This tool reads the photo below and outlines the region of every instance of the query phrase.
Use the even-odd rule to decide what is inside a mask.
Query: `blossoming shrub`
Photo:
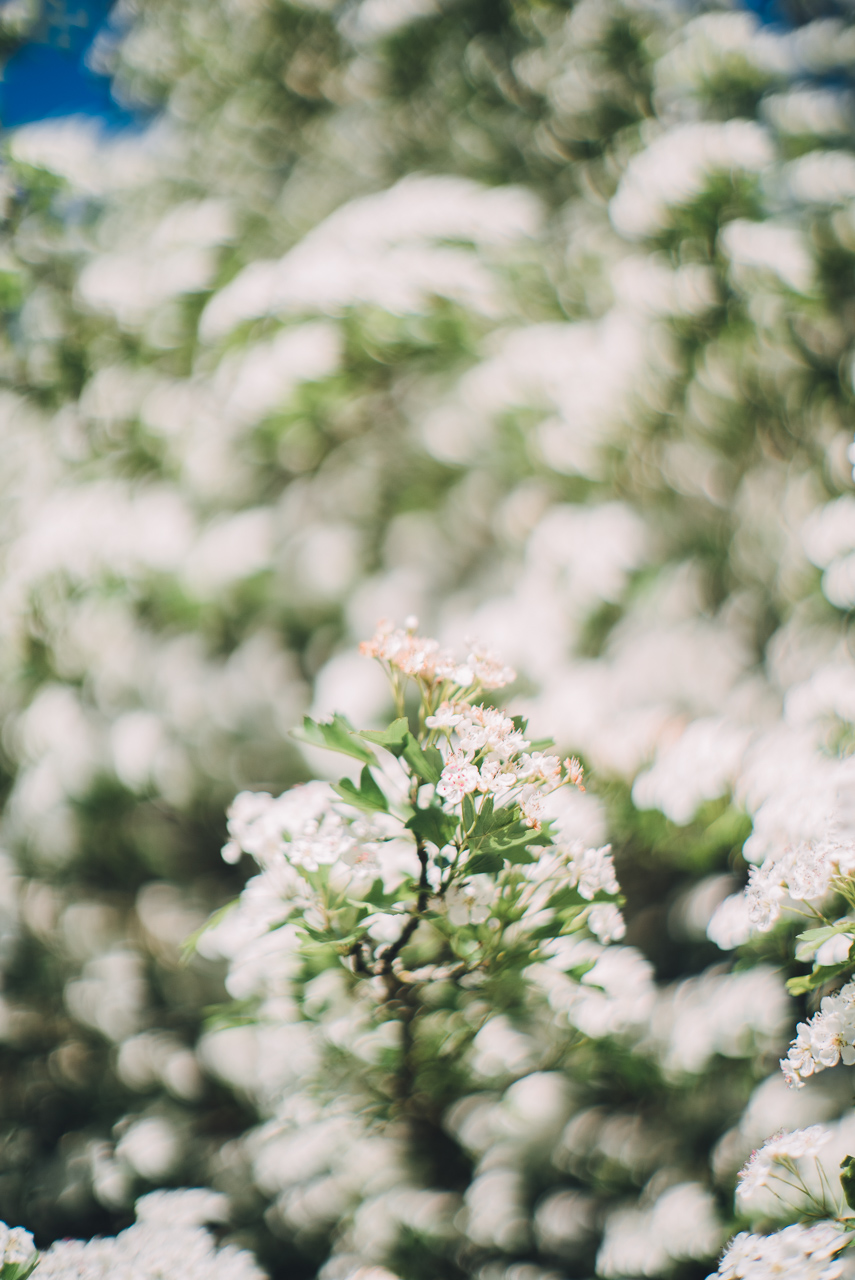
[[[46,1280],[107,1280],[107,1276],[121,1280],[157,1280],[166,1274],[178,1280],[266,1280],[248,1252],[229,1244],[218,1246],[203,1225],[222,1221],[226,1215],[224,1197],[199,1189],[175,1192],[154,1192],[136,1201],[136,1223],[112,1238],[97,1238],[87,1241],[62,1239],[40,1254],[36,1251],[32,1236],[21,1228],[10,1229],[0,1223],[0,1275],[5,1280],[24,1280],[31,1275]]]
[[[740,1164],[775,1129],[834,1122],[851,1102],[827,1068],[793,1094],[776,1074],[796,1017],[780,976],[787,924],[747,943],[739,880],[789,849],[786,880],[764,873],[762,899],[825,881],[799,849],[830,838],[845,851],[854,686],[847,634],[855,543],[849,466],[852,230],[849,18],[764,29],[749,13],[614,3],[427,6],[145,1],[114,45],[98,46],[124,90],[163,107],[157,126],[140,137],[101,140],[78,122],[38,126],[11,139],[0,342],[5,447],[2,604],[5,812],[2,1044],[2,1216],[51,1238],[119,1231],[136,1196],[155,1185],[211,1183],[228,1190],[271,1265],[293,1277],[401,1250],[400,1269],[513,1277],[518,1267],[620,1276],[705,1271],[731,1226],[730,1194]],[[381,612],[426,615],[451,642],[472,631],[493,637],[522,675],[513,710],[597,778],[584,796],[563,787],[569,855],[555,872],[587,887],[606,877],[603,848],[611,842],[626,903],[626,936],[604,948],[589,932],[528,968],[524,991],[510,969],[496,1015],[478,1028],[477,993],[450,983],[433,1012],[435,1113],[413,1177],[406,1140],[364,1129],[365,1098],[328,1104],[306,1086],[319,1059],[354,1089],[396,1060],[395,1018],[380,1036],[372,985],[335,962],[293,980],[262,953],[231,973],[233,1027],[205,1021],[223,997],[215,960],[180,961],[181,943],[241,887],[247,867],[218,860],[226,797],[261,784],[273,794],[330,768],[286,733],[306,710],[317,725],[338,708],[358,727],[389,718],[384,682],[356,672],[349,645]],[[446,888],[447,918],[481,945],[494,881]],[[833,1058],[841,1008],[797,1066]],[[267,977],[282,983],[275,1016],[253,1025]],[[448,784],[465,790],[476,766],[465,758]],[[365,964],[390,944],[366,931]],[[758,963],[727,968],[733,943]]]
[[[827,812],[824,839],[774,847],[760,866],[751,866],[744,894],[724,902],[710,920],[709,931],[729,946],[748,943],[753,934],[760,949],[775,936],[783,946],[794,945],[794,961],[810,970],[793,975],[787,985],[794,995],[807,996],[815,1012],[797,1026],[797,1034],[779,1068],[789,1089],[802,1091],[820,1073],[839,1065],[855,1065],[855,1035],[852,1024],[855,961],[850,960],[855,846],[845,838],[845,793]],[[800,1274],[835,1277],[844,1275],[855,1234],[852,1142],[855,1137],[851,1109],[836,1126],[817,1124],[785,1131],[782,1127],[753,1152],[737,1177],[736,1208],[742,1218],[765,1226],[799,1217],[803,1219],[767,1236],[740,1232],[726,1249],[716,1276],[735,1277],[769,1274],[798,1266]]]
[[[384,729],[356,730],[344,716],[304,722],[301,737],[357,761],[354,777],[300,785],[279,797],[244,791],[230,809],[227,863],[249,853],[258,868],[241,895],[198,939],[201,950],[229,960],[227,986],[247,1024],[211,1030],[207,1052],[227,1073],[230,1056],[251,1049],[256,1066],[242,1077],[268,1118],[245,1143],[256,1182],[275,1197],[271,1212],[278,1233],[321,1241],[326,1223],[336,1227],[321,1275],[345,1277],[379,1264],[401,1275],[468,1274],[519,1253],[617,1276],[651,1264],[663,1271],[716,1253],[725,1229],[711,1189],[692,1177],[691,1144],[744,1094],[744,1071],[719,1072],[723,1097],[696,1096],[696,1078],[716,1052],[738,1060],[776,1042],[787,1010],[771,971],[719,976],[719,989],[656,988],[650,966],[634,948],[617,945],[625,934],[619,887],[608,847],[589,847],[581,836],[586,803],[579,761],[550,754],[551,742],[531,742],[523,721],[484,701],[485,693],[515,680],[515,673],[478,648],[463,660],[416,634],[414,622],[403,630],[385,624],[362,649],[386,668],[397,717]],[[641,1208],[626,1207],[626,1190],[665,1161],[674,1171]],[[767,1006],[765,1036],[753,1008],[739,1027],[739,1000]],[[532,1233],[525,1206],[534,1198],[538,1206]],[[659,1094],[667,1099],[667,1123],[657,1115]],[[721,1029],[709,1024],[718,1000]]]
[[[315,1216],[338,1219],[338,1241],[328,1273],[374,1259],[395,1262],[413,1212],[445,1264],[452,1266],[466,1142],[456,1130],[479,1097],[465,1098],[468,1074],[505,1074],[507,1047],[524,1063],[531,1058],[529,1025],[547,1012],[532,1005],[530,970],[543,964],[576,982],[593,973],[605,945],[624,934],[618,887],[608,848],[588,848],[575,836],[562,797],[583,778],[578,760],[549,755],[550,742],[530,742],[524,723],[483,700],[516,676],[487,652],[474,650],[463,662],[413,631],[385,627],[362,649],[388,670],[399,716],[385,730],[355,730],[342,715],[325,722],[305,718],[304,736],[360,763],[359,781],[305,783],[275,799],[263,793],[241,793],[230,810],[227,862],[249,853],[259,868],[235,905],[201,936],[200,947],[229,957],[228,989],[252,1010],[260,1033],[299,1047],[299,1065],[268,1074],[268,1105],[274,1113],[258,1155],[257,1177],[276,1177],[283,1160],[274,1150],[284,1127],[286,1152],[315,1138],[311,1181],[292,1184],[279,1203],[280,1216],[293,1228]],[[564,1112],[566,1083],[555,1073],[534,1086]],[[323,1130],[336,1134],[333,1168],[318,1176],[329,1160]],[[370,1231],[378,1213],[389,1221],[374,1239]],[[360,1167],[365,1151],[370,1169],[367,1185]],[[450,1106],[459,1116],[448,1133]]]

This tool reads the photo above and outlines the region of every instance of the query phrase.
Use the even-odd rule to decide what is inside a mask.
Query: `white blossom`
[[[36,1251],[34,1241],[31,1234],[21,1227],[10,1228],[4,1223],[0,1223],[0,1275],[5,1264],[25,1268],[35,1259]]]
[[[529,745],[521,732],[517,730],[512,720],[496,708],[481,705],[466,707],[455,729],[460,751],[469,756],[484,751],[494,753],[503,760],[524,751]]]
[[[593,900],[599,891],[614,896],[619,892],[619,888],[611,854],[611,844],[595,848],[584,848],[579,844],[566,849],[569,856],[568,873],[569,883],[576,886],[581,896],[589,901]]]
[[[235,798],[229,811],[228,828],[231,839],[224,854],[226,861],[233,860],[233,850],[240,849],[252,855],[263,866],[277,857],[285,857],[293,865],[316,869],[318,865],[330,864],[350,854],[356,846],[350,823],[331,806],[335,796],[328,784],[313,782],[292,789],[276,799],[265,793],[242,792]]]
[[[837,994],[823,998],[818,1012],[805,1023],[798,1023],[797,1033],[786,1058],[781,1061],[781,1068],[789,1084],[801,1088],[808,1077],[836,1065],[841,1060],[847,1065],[855,1065],[855,982],[848,982]]]
[[[730,895],[721,902],[711,916],[706,930],[708,938],[722,950],[731,950],[747,942],[752,933],[752,924],[749,912],[749,904],[744,892]]]
[[[855,866],[855,847],[826,841],[819,843],[804,843],[788,850],[781,856],[767,858],[760,867],[751,867],[746,894],[749,919],[762,933],[771,929],[777,920],[788,898],[796,901],[821,899],[828,893],[835,876],[848,874]]]
[[[844,1263],[838,1256],[851,1238],[836,1223],[819,1222],[809,1226],[794,1224],[766,1237],[743,1232],[736,1236],[725,1251],[718,1269],[708,1280],[773,1280],[777,1278],[796,1277],[800,1280],[837,1280],[844,1275]]]
[[[760,1189],[769,1187],[771,1181],[780,1176],[775,1170],[791,1168],[794,1162],[806,1157],[815,1157],[831,1139],[831,1133],[821,1125],[814,1125],[805,1129],[788,1132],[781,1132],[766,1140],[762,1147],[754,1151],[739,1175],[737,1190],[737,1200],[742,1206]]]
[[[138,1201],[136,1223],[115,1237],[97,1238],[88,1241],[64,1240],[56,1242],[40,1257],[33,1275],[42,1280],[155,1280],[167,1275],[173,1280],[264,1280],[264,1275],[248,1252],[227,1244],[218,1248],[202,1224],[224,1218],[224,1197],[199,1189],[180,1191],[156,1192]],[[27,1233],[21,1233],[21,1243],[15,1246],[24,1252],[27,1246]]]
[[[427,728],[434,729],[452,729],[461,723],[468,708],[464,706],[448,702],[442,702],[434,714],[426,717],[425,722]]]
[[[621,912],[613,903],[594,905],[589,911],[587,919],[588,925],[591,931],[601,942],[606,943],[620,940],[625,936],[626,928]]]
[[[436,787],[437,793],[453,805],[459,804],[465,795],[474,792],[478,787],[481,780],[479,769],[468,762],[467,757],[461,753],[455,753],[448,757]]]
[[[488,919],[493,905],[496,899],[496,885],[487,875],[476,875],[469,878],[465,883],[452,885],[446,893],[446,902],[449,922],[456,926],[482,923]]]

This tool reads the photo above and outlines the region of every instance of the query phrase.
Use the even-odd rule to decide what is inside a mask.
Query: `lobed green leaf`
[[[439,781],[444,766],[444,762],[441,752],[435,747],[422,748],[412,734],[408,733],[402,752],[404,758],[415,774],[425,782],[435,784]]]
[[[361,772],[359,789],[349,778],[342,778],[333,788],[344,800],[365,812],[388,812],[388,800],[371,773],[370,769],[367,764]]]
[[[360,760],[367,764],[375,763],[376,757],[370,749],[359,742],[353,727],[345,717],[336,713],[330,722],[316,722],[308,716],[304,717],[302,731],[295,731],[291,734],[299,741],[339,752]]]
[[[408,720],[404,717],[397,719],[384,730],[374,731],[366,730],[358,731],[358,736],[370,742],[383,747],[397,757],[401,756],[406,745],[409,734]]]

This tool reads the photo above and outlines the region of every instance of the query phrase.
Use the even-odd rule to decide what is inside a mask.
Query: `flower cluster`
[[[451,807],[458,805],[468,793],[500,797],[505,805],[516,801],[528,826],[540,829],[545,796],[552,790],[568,782],[580,787],[582,779],[581,766],[576,758],[564,760],[541,750],[528,750],[532,744],[525,738],[517,721],[489,706],[443,701],[433,715],[426,716],[425,725],[438,737],[444,737],[450,746],[436,791]]]
[[[848,982],[838,993],[823,998],[818,1012],[805,1023],[798,1023],[797,1033],[786,1058],[781,1061],[781,1066],[788,1083],[800,1088],[808,1077],[836,1065],[842,1060],[846,1065],[855,1065],[855,982]]]
[[[4,1223],[0,1222],[0,1280],[25,1280],[32,1272],[38,1261],[38,1257],[32,1235],[21,1227],[10,1228]]]
[[[768,1188],[775,1179],[784,1181],[784,1173],[795,1173],[795,1162],[806,1157],[815,1157],[828,1143],[831,1136],[828,1130],[817,1124],[802,1130],[787,1132],[782,1131],[769,1138],[759,1149],[755,1150],[739,1174],[736,1200],[742,1202],[747,1200],[761,1188]]]
[[[229,837],[222,856],[231,863],[247,852],[261,869],[242,894],[238,914],[225,921],[220,929],[247,928],[259,947],[268,929],[291,922],[349,958],[356,971],[385,974],[418,929],[444,933],[453,953],[452,933],[462,925],[485,927],[464,968],[479,968],[510,937],[553,918],[559,930],[585,927],[603,943],[621,938],[624,928],[618,904],[619,890],[609,847],[588,848],[581,842],[553,845],[543,819],[545,798],[564,785],[581,786],[582,770],[577,759],[563,761],[526,739],[523,721],[473,699],[486,683],[494,687],[512,674],[493,656],[474,650],[463,664],[454,662],[434,640],[384,626],[362,650],[394,669],[393,688],[400,673],[413,678],[420,692],[419,728],[412,733],[405,715],[382,731],[357,731],[341,716],[320,725],[306,718],[303,733],[309,740],[350,755],[363,763],[359,787],[346,777],[335,787],[320,781],[297,786],[276,799],[265,793],[243,792],[236,797],[228,816]],[[458,682],[454,699],[447,697],[450,680]]]
[[[824,842],[806,842],[787,850],[780,856],[766,858],[760,867],[751,867],[746,894],[750,922],[761,932],[769,931],[779,918],[787,900],[815,902],[823,899],[829,894],[835,878],[849,876],[855,869],[855,845]]]
[[[392,865],[401,850],[394,842],[394,836],[400,829],[388,815],[362,813],[343,803],[328,783],[316,781],[296,786],[276,799],[263,792],[241,792],[233,801],[228,814],[229,840],[221,852],[225,862],[237,861],[243,852],[251,855],[262,868],[283,871],[286,866],[312,873],[326,866],[332,875],[347,874],[357,879],[385,873],[384,879],[393,874]]]
[[[582,897],[591,902],[600,891],[609,895],[617,895],[619,891],[610,845],[585,849],[578,843],[568,850],[570,883],[576,885]]]
[[[567,845],[559,844],[540,853],[538,860],[522,869],[528,883],[520,890],[520,903],[525,905],[527,915],[534,917],[543,911],[554,895],[563,890],[574,890],[579,895],[577,923],[586,923],[589,931],[602,943],[621,940],[625,933],[625,923],[616,901],[620,893],[610,847],[588,848],[580,840]]]
[[[696,1178],[699,1151],[735,1105],[731,1058],[754,1058],[740,1085],[747,1092],[787,1014],[781,982],[762,966],[678,979],[705,912],[738,861],[739,822],[754,821],[745,856],[757,860],[820,839],[834,788],[815,785],[849,746],[854,717],[852,656],[840,641],[855,596],[855,534],[846,451],[851,437],[849,388],[837,384],[853,348],[846,288],[826,287],[851,271],[852,182],[849,18],[761,28],[744,7],[549,0],[501,7],[494,47],[515,52],[469,65],[484,41],[445,4],[132,5],[124,86],[167,103],[168,147],[95,142],[83,127],[20,132],[9,146],[25,163],[78,174],[51,225],[42,184],[27,208],[27,173],[9,173],[16,190],[4,245],[3,432],[15,460],[3,537],[4,747],[13,767],[3,846],[24,848],[45,882],[21,885],[21,929],[35,929],[60,973],[70,1020],[55,1018],[56,990],[44,1002],[44,1053],[15,1050],[15,1036],[37,1045],[39,1010],[4,984],[0,1020],[27,1085],[32,1064],[63,1101],[85,1045],[107,1035],[142,1108],[173,1074],[153,1065],[159,1018],[198,1074],[213,1061],[196,1048],[197,1007],[222,998],[214,988],[196,1002],[172,979],[172,943],[206,912],[190,885],[146,884],[125,934],[93,890],[103,846],[102,776],[135,806],[124,824],[139,861],[128,883],[149,878],[151,848],[208,831],[234,778],[293,782],[295,760],[280,736],[309,698],[326,714],[348,656],[329,649],[378,609],[439,608],[458,633],[504,635],[528,689],[528,747],[468,750],[463,737],[428,739],[414,703],[438,676],[452,709],[479,683],[463,718],[511,673],[476,651],[459,658],[388,627],[378,653],[422,755],[403,737],[328,736],[374,752],[352,790],[322,785],[236,801],[227,858],[258,858],[258,874],[218,932],[232,931],[231,989],[276,988],[281,1003],[264,1027],[232,1026],[220,1038],[220,1071],[241,1096],[277,1098],[278,1177],[256,1174],[287,1247],[384,1236],[374,1206],[351,1230],[355,1169],[376,1198],[364,1148],[318,1114],[311,1160],[281,1148],[288,1120],[305,1139],[306,1095],[285,1116],[274,1074],[312,1059],[300,1020],[286,1021],[293,984],[303,1011],[326,1010],[325,1036],[388,1075],[420,983],[440,994],[406,1026],[437,1087],[429,1093],[436,1115],[462,1092],[471,1133],[478,1077],[539,1071],[523,1109],[499,1075],[492,1122],[494,1147],[480,1165],[463,1212],[450,1210],[476,1274],[552,1267],[605,1223],[614,1274],[657,1274],[662,1241],[681,1252],[660,1218],[618,1230],[602,1186],[643,1186],[658,1173]],[[619,830],[623,865],[649,867],[649,825],[639,810],[659,809],[677,828],[652,880],[671,909],[661,928],[631,930],[676,979],[663,993],[633,949],[594,940],[623,931],[611,880],[595,885],[598,848]],[[625,1024],[672,1078],[692,1073],[695,1122],[675,1123],[674,1096],[622,1116],[629,1088],[591,1098],[589,1062],[575,1079],[576,1032],[614,1037]],[[611,780],[594,821],[556,833],[565,860],[531,840],[567,793],[522,775],[550,725]],[[570,1205],[562,1165],[506,1154],[516,1132],[535,1130],[545,1073],[561,1074],[598,1113],[566,1159],[578,1161],[581,1205]],[[486,981],[521,952],[545,951],[545,933],[572,949],[551,957],[555,1011],[528,1034],[480,1021],[524,985]],[[430,155],[431,174],[353,200],[366,153],[403,173],[414,153]],[[817,939],[815,990],[845,981],[851,926]],[[535,192],[505,184],[532,170],[497,138],[535,147],[539,190],[560,214],[539,239]],[[809,915],[825,896],[796,898],[791,885],[758,877],[758,928],[789,901]],[[780,1099],[762,1132],[809,1121],[785,1109],[834,1093],[835,1076]],[[94,1163],[64,1142],[56,1204],[77,1204],[80,1168]],[[347,1011],[392,992],[399,1023],[371,1027]],[[467,141],[442,174],[453,111],[465,99]],[[286,166],[257,162],[255,139],[288,138]],[[522,240],[524,271],[501,288],[497,263]],[[77,1126],[109,1142],[113,1120],[100,1103]],[[690,825],[723,806],[702,851]],[[31,1129],[30,1114],[4,1120],[3,1145]],[[374,724],[377,701],[355,699],[354,724]],[[161,165],[159,194],[148,196],[138,172]],[[48,1183],[35,1157],[22,1200]],[[593,1274],[595,1243],[567,1274]],[[516,808],[524,831],[487,824]],[[91,236],[65,215],[83,200]],[[92,195],[115,185],[105,219]],[[536,304],[518,305],[534,270]],[[224,165],[240,163],[241,181],[223,181]],[[661,1191],[661,1178],[642,1193],[644,1207]],[[421,1240],[422,1210],[405,1224]],[[414,46],[426,74],[409,74]]]
[[[0,1279],[23,1280],[30,1275],[39,1280],[160,1280],[166,1274],[174,1280],[265,1280],[265,1276],[248,1252],[228,1244],[218,1248],[203,1224],[223,1221],[228,1206],[223,1196],[203,1189],[186,1189],[170,1192],[156,1191],[136,1201],[137,1222],[116,1236],[85,1241],[67,1239],[56,1242],[44,1254],[37,1255],[32,1237],[21,1228],[10,1229],[0,1222]]]
[[[446,684],[465,691],[477,689],[491,690],[504,687],[516,680],[516,672],[505,664],[493,653],[475,644],[464,660],[457,659],[451,651],[443,648],[433,639],[420,637],[416,634],[417,620],[411,617],[404,628],[396,628],[390,620],[381,620],[374,636],[360,645],[360,650],[364,655],[376,658],[392,672],[419,679],[429,685]]]
[[[814,962],[811,974],[791,979],[789,987],[796,994],[818,988],[829,980],[851,978],[853,968],[850,953],[855,936],[855,923],[848,914],[840,914],[840,900],[852,909],[855,866],[855,844],[830,837],[822,840],[802,841],[752,867],[744,894],[726,898],[712,915],[707,934],[725,947],[747,941],[752,928],[761,934],[771,931],[784,912],[807,914],[799,904],[805,904],[816,925],[800,934],[795,952],[796,960]],[[824,996],[817,1012],[805,1022],[800,1022],[786,1058],[781,1060],[781,1068],[789,1085],[801,1088],[807,1078],[840,1063],[855,1065],[855,982],[849,981],[835,994]]]
[[[737,1235],[725,1251],[718,1269],[707,1280],[770,1280],[774,1277],[796,1277],[800,1280],[838,1280],[844,1273],[844,1262],[838,1257],[851,1238],[834,1223],[819,1222],[809,1226],[795,1224],[771,1235],[763,1236],[743,1232]]]

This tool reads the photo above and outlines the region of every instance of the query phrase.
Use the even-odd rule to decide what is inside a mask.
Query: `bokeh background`
[[[855,256],[855,23],[845,2],[721,5],[662,0],[155,0],[9,0],[0,7],[2,166],[0,170],[0,759],[3,799],[0,911],[0,1217],[50,1239],[116,1231],[132,1220],[134,1197],[157,1186],[211,1185],[233,1196],[235,1232],[275,1277],[345,1279],[356,1257],[410,1279],[705,1276],[731,1226],[734,1175],[751,1149],[776,1128],[846,1115],[852,1087],[831,1071],[802,1094],[788,1094],[776,1068],[800,1008],[785,992],[787,946],[756,942],[747,965],[707,939],[707,922],[781,830],[810,824],[826,761],[845,761],[855,742],[855,488],[852,477]],[[310,1099],[300,1035],[226,1012],[222,962],[181,946],[251,873],[221,862],[225,806],[242,787],[280,789],[337,767],[288,737],[301,715],[341,711],[366,726],[388,713],[384,680],[354,650],[380,617],[415,615],[446,642],[477,634],[520,670],[511,701],[590,771],[577,822],[589,843],[613,842],[629,925],[610,989],[492,1026],[445,1082],[433,1166],[404,1176],[389,1148]]]

